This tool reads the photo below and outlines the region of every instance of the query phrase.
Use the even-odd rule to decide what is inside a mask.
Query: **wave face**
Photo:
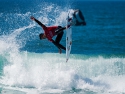
[[[77,1],[70,0],[68,1],[35,0],[35,1],[29,0],[31,2],[22,0],[17,1],[13,0],[8,1],[4,1],[0,0],[0,6],[5,8],[0,8],[0,93],[5,94],[53,94],[74,94],[72,93],[81,94],[103,94],[101,93],[110,94],[118,94],[125,93],[125,58],[125,48],[124,39],[125,35],[124,30],[125,30],[124,23],[124,15],[125,17],[124,8],[124,2],[113,2],[113,5],[117,7],[117,9],[113,7],[111,3],[107,1],[103,3],[98,1],[99,2],[87,2],[79,0]],[[87,23],[87,27],[73,27],[73,41],[72,50],[68,64],[66,61],[65,51],[62,52],[62,54],[57,53],[58,49],[52,44],[46,40],[39,40],[38,35],[43,31],[39,25],[34,22],[30,21],[30,16],[34,16],[46,25],[48,26],[53,25],[58,25],[65,26],[68,11],[76,8],[80,9],[85,17]],[[65,33],[61,41],[61,44],[65,45]],[[105,7],[101,6],[105,5]],[[111,9],[111,11],[108,10]]]

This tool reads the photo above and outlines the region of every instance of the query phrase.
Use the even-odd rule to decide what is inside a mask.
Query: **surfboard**
[[[72,31],[71,22],[71,18],[69,17],[69,13],[67,19],[67,23],[66,36],[66,61],[67,63],[70,55],[72,43]]]

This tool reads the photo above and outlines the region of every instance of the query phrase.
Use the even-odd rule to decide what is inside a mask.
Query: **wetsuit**
[[[58,46],[58,49],[61,49],[66,50],[66,48],[59,43],[61,40],[64,32],[62,31],[67,28],[59,26],[53,26],[47,27],[39,21],[36,19],[34,19],[35,21],[36,22],[42,27],[48,40],[52,42],[57,48]],[[56,37],[55,42],[52,38],[56,35],[58,36]]]

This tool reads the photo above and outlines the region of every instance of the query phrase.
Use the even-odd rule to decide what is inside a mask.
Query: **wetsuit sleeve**
[[[37,22],[42,28],[46,28],[46,26],[36,19],[34,19],[36,23]]]

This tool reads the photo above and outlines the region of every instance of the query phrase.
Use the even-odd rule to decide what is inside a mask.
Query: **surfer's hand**
[[[30,18],[31,20],[35,20],[35,19],[32,15]]]

